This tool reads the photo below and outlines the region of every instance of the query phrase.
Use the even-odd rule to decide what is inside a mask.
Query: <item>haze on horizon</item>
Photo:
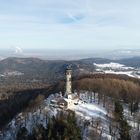
[[[21,51],[20,48],[25,49],[29,48],[32,49],[36,49],[40,48],[45,49],[60,49],[95,50],[99,49],[103,50],[108,49],[140,49],[140,17],[139,19],[140,11],[140,0],[119,0],[115,1],[109,0],[70,0],[69,1],[63,0],[26,0],[22,1],[18,0],[1,0],[0,9],[0,49],[5,48],[15,48],[19,47],[19,52]]]

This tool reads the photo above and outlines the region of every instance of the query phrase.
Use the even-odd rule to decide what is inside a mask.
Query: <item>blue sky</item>
[[[25,48],[36,48],[59,49],[122,49],[136,49],[140,48],[140,0],[0,0],[0,48],[20,47],[24,49]]]

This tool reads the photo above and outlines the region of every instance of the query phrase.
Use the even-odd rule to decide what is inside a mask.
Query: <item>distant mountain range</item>
[[[93,63],[99,64],[112,63],[110,62],[119,63],[125,65],[129,67],[136,67],[134,68],[140,67],[140,57],[126,58],[128,59],[113,60],[102,58],[92,58],[77,60],[73,61],[55,60],[43,60],[36,58],[24,58],[10,57],[0,61],[0,73],[1,77],[7,76],[11,77],[13,72],[14,75],[12,76],[16,76],[16,73],[18,79],[33,81],[37,81],[41,80],[49,82],[55,81],[64,77],[66,67],[69,65],[71,65],[73,70],[73,74],[76,75],[81,73],[85,73],[94,72],[95,70],[95,65],[94,67]]]
[[[24,47],[24,49],[18,46],[10,46],[12,47],[5,49],[7,48],[3,49],[0,48],[0,60],[6,58],[10,56],[11,57],[24,57],[28,58],[29,57],[33,57],[50,60],[78,60],[88,58],[105,58],[115,60],[134,57],[139,57],[140,55],[140,49],[133,49],[133,47],[130,48],[132,49],[126,49],[108,50],[104,49],[94,50],[95,49],[90,50],[86,49],[82,50],[68,49],[25,49]]]

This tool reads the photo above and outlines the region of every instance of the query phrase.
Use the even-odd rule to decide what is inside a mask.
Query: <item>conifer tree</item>
[[[120,140],[131,140],[130,134],[129,133],[130,129],[131,129],[126,120],[124,117],[123,112],[123,108],[121,104],[117,101],[115,103],[115,111],[114,109],[115,114],[115,118],[116,120],[119,124],[119,130]]]

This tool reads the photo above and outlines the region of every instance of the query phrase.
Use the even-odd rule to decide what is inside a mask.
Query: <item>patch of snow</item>
[[[102,64],[98,64],[94,63],[94,64],[96,67],[96,72],[98,73],[102,72],[100,73],[115,74],[120,74],[125,75],[136,78],[140,78],[139,71],[139,69],[136,69],[132,67],[126,67],[125,65],[117,63],[114,63],[110,62],[112,63]]]
[[[105,68],[118,69],[125,69],[123,70],[131,69],[135,69],[132,67],[126,67],[125,65],[117,63],[109,62],[111,63],[103,64],[99,64],[93,63],[96,67],[101,68]]]
[[[20,76],[25,74],[18,71],[12,71],[10,72],[5,72],[4,75],[7,76]]]
[[[104,64],[98,64],[94,63],[94,65],[101,68],[106,68],[108,67],[111,68],[109,67],[114,68],[120,68],[125,66],[125,65],[117,63],[116,63],[110,62],[112,63]]]
[[[70,109],[76,112],[76,114],[80,115],[81,116],[86,118],[87,119],[96,118],[101,117],[99,118],[105,119],[106,115],[107,115],[107,111],[105,109],[98,105],[93,103],[82,103],[81,101],[77,103],[79,104],[77,105],[73,105],[69,106],[69,110]]]
[[[135,77],[132,75],[133,71],[129,71],[125,72],[121,71],[116,72],[112,70],[106,70],[103,72],[107,73],[116,74],[120,74],[127,75],[131,77]]]

